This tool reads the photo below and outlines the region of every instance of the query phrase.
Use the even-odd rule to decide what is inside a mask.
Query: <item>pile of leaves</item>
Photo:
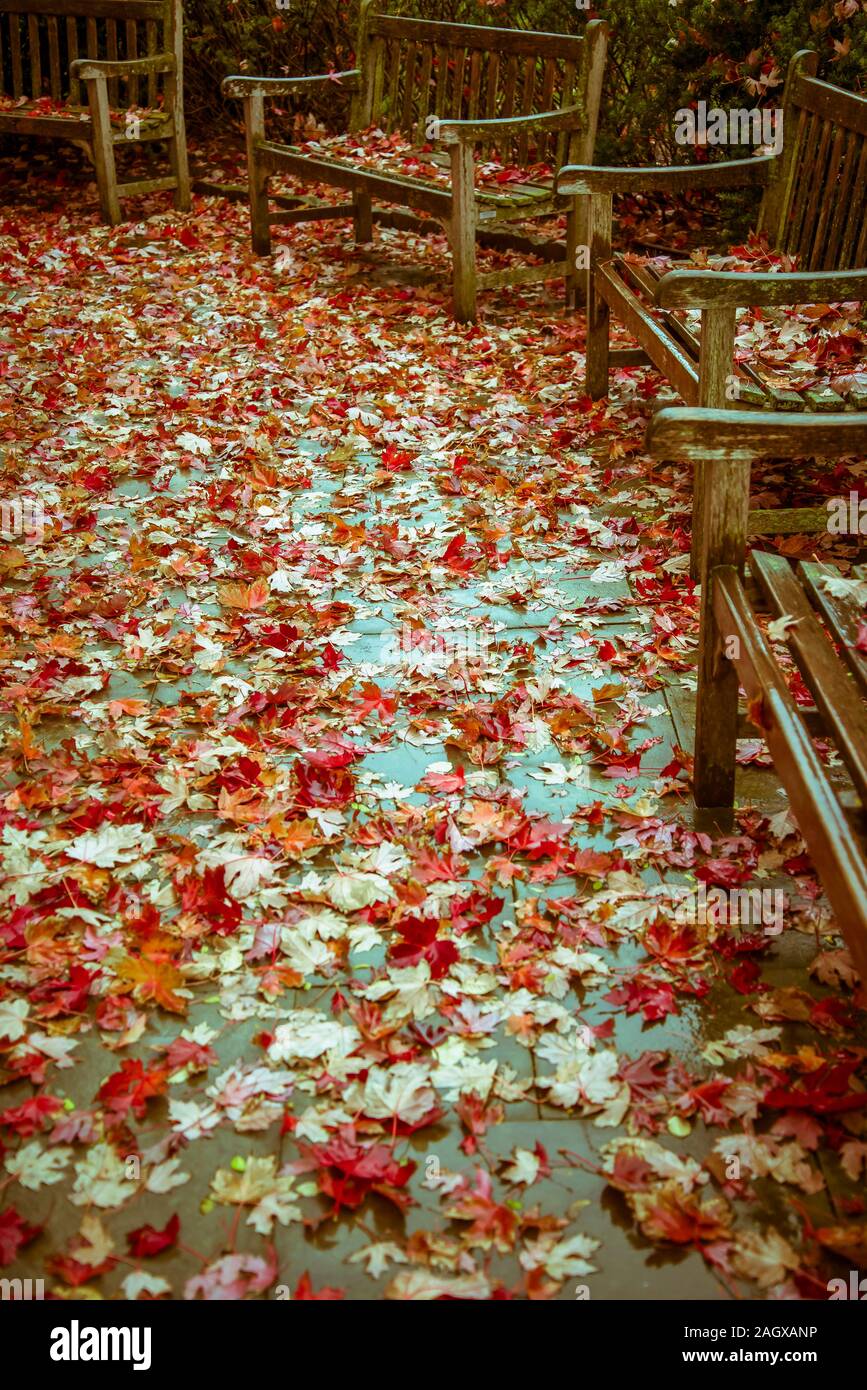
[[[597,1292],[641,1248],[684,1259],[709,1291],[825,1298],[827,1279],[864,1259],[867,1068],[860,989],[784,801],[741,808],[731,834],[712,837],[691,824],[687,756],[678,745],[665,695],[694,685],[697,603],[688,574],[689,474],[645,458],[641,438],[661,381],[643,369],[620,373],[609,401],[583,395],[583,322],[542,291],[504,290],[474,328],[454,325],[443,284],[415,284],[418,265],[448,272],[444,239],[377,231],[393,271],[363,260],[340,222],[280,231],[273,259],[251,257],[245,207],[197,197],[188,217],[155,198],[118,229],[97,224],[90,192],[34,185],[0,221],[4,336],[0,422],[4,497],[25,493],[42,534],[12,536],[0,551],[2,762],[0,964],[0,1265],[45,1277],[53,1297],[205,1297],[574,1298],[576,1282]],[[697,888],[784,885],[784,933],[684,913]],[[857,485],[858,463],[839,461],[837,486]]]

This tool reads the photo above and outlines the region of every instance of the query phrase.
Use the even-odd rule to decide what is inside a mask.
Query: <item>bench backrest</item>
[[[867,265],[867,99],[816,79],[818,56],[806,50],[796,55],[789,68],[783,103],[783,151],[779,172],[766,197],[761,222],[778,249],[798,258],[799,270],[857,269]]]
[[[160,53],[178,53],[181,41],[180,0],[83,0],[0,0],[0,95],[15,99],[48,97],[58,104],[87,104],[83,84],[70,78],[69,65],[75,59],[128,60]],[[153,74],[109,81],[109,102],[113,107],[156,106],[163,77]]]
[[[359,129],[375,123],[389,133],[399,131],[417,143],[425,142],[428,118],[482,120],[552,112],[579,102],[584,109],[584,130],[590,134],[589,152],[565,132],[553,133],[546,139],[518,137],[502,155],[520,167],[547,159],[556,168],[573,156],[588,154],[591,162],[606,43],[605,26],[590,25],[590,37],[428,21],[398,17],[374,11],[372,0],[363,5],[357,59],[362,75],[359,98],[353,113],[353,127]]]

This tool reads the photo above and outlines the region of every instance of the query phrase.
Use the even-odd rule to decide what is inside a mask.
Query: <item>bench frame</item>
[[[783,555],[753,551],[750,555],[751,580],[775,617],[790,616],[798,620],[785,634],[786,643],[816,704],[813,710],[800,709],[791,696],[784,673],[756,620],[751,589],[744,579],[751,514],[749,510],[750,463],[759,458],[841,457],[867,455],[867,414],[781,416],[771,412],[668,408],[657,413],[648,428],[647,447],[655,459],[703,461],[708,470],[701,562],[701,616],[693,778],[695,804],[702,809],[732,808],[734,801],[739,685],[747,694],[751,736],[763,735],[862,981],[867,982],[867,859],[811,739],[817,733],[832,740],[849,772],[863,808],[867,806],[867,659],[854,648],[858,614],[856,607],[827,595],[819,582],[823,574],[836,574],[831,566],[800,564],[796,574]]]
[[[77,105],[82,83],[86,91],[89,121],[76,122],[68,118],[27,114],[26,110],[0,110],[0,133],[64,140],[81,148],[93,163],[103,219],[114,226],[121,220],[120,198],[167,189],[174,190],[174,205],[180,210],[190,210],[190,189],[183,108],[183,0],[0,0],[0,38],[10,46],[13,98],[50,96],[59,104]],[[118,183],[115,159],[115,146],[156,142],[167,142],[170,173],[164,177]],[[122,89],[131,105],[136,105],[140,81],[152,102],[161,93],[163,112],[148,118],[137,136],[113,129],[109,114]],[[149,48],[161,23],[164,51],[139,55],[137,25],[143,23]],[[87,57],[78,57],[78,22],[86,23]],[[20,30],[20,20],[26,20],[28,69],[25,77]],[[104,25],[108,57],[100,58],[100,24]],[[136,56],[118,59],[119,39],[125,53]],[[43,74],[43,55],[48,65]]]
[[[554,171],[569,159],[592,163],[609,27],[602,21],[589,21],[581,37],[433,22],[392,16],[374,9],[375,0],[362,0],[356,70],[304,78],[228,77],[221,88],[226,96],[243,99],[247,149],[252,246],[257,255],[270,253],[272,225],[352,216],[356,243],[370,243],[379,209],[372,207],[374,197],[432,218],[447,227],[452,255],[454,313],[460,323],[476,319],[476,289],[564,277],[570,308],[586,291],[586,264],[579,264],[578,247],[587,244],[587,200],[555,198],[552,182],[543,199],[530,198],[528,185],[521,207],[504,195],[481,192],[474,186],[474,152],[508,140],[518,149],[518,164],[526,167],[530,148],[552,146]],[[265,138],[265,99],[321,90],[337,83],[352,93],[349,131],[362,131],[385,115],[389,129],[401,129],[417,144],[441,142],[450,157],[450,188],[305,153]],[[566,259],[480,276],[476,274],[476,241],[481,228],[567,212]],[[268,177],[281,169],[304,181],[347,189],[352,201],[337,206],[301,198],[295,208],[269,212]],[[555,66],[565,62],[562,90],[568,99],[559,108],[532,113],[539,63],[544,69],[540,99],[549,101],[555,88]],[[479,108],[493,109],[497,102],[508,106],[508,117],[476,118]],[[501,63],[508,72],[506,92],[498,91]],[[429,117],[436,117],[435,135],[428,137]],[[488,62],[486,82],[482,81],[482,64]],[[472,117],[460,118],[465,105]]]
[[[557,190],[567,195],[590,194],[590,270],[587,313],[586,387],[594,400],[608,394],[610,368],[635,364],[634,349],[609,350],[610,313],[614,312],[637,340],[644,357],[668,379],[687,404],[720,409],[736,404],[798,412],[806,404],[796,392],[767,388],[750,364],[733,365],[737,308],[791,306],[867,299],[867,100],[816,79],[818,56],[803,49],[790,62],[783,98],[783,137],[781,153],[693,166],[634,168],[561,168]],[[612,206],[614,194],[730,190],[741,186],[764,189],[758,224],[776,250],[799,259],[801,271],[775,273],[672,270],[656,280],[612,258]],[[697,573],[705,473],[700,462],[695,475],[693,574]],[[846,403],[830,391],[806,399],[811,409],[843,410]],[[674,315],[680,309],[699,309],[701,322],[698,339]],[[867,392],[849,398],[855,409],[867,409]]]

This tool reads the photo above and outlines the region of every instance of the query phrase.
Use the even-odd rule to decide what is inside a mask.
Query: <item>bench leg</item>
[[[369,243],[373,240],[372,198],[369,192],[359,190],[354,194],[353,203],[354,239],[356,244]]]
[[[451,146],[452,194],[452,213],[450,225],[450,239],[453,264],[453,306],[456,320],[461,323],[476,321],[476,212],[474,188],[473,146],[458,144]]]
[[[586,198],[574,198],[570,204],[567,216],[567,244],[566,307],[567,311],[573,311],[580,305],[587,304],[587,285],[589,273],[589,251],[588,236],[589,210]]]
[[[695,803],[700,808],[731,807],[734,802],[739,682],[736,663],[740,655],[736,634],[721,632],[714,609],[714,572],[724,565],[742,571],[745,557],[750,475],[749,463],[729,461],[706,465],[709,483],[704,496],[704,549],[701,556],[702,597],[693,781]]]
[[[104,76],[86,81],[92,126],[93,156],[101,210],[104,220],[113,225],[117,225],[121,219],[120,205],[117,190],[116,168],[111,133],[107,87]]]
[[[699,370],[699,406],[723,410],[726,406],[726,387],[733,365],[736,310],[726,306],[702,310]],[[706,513],[704,499],[708,484],[708,464],[698,461],[694,466],[692,532],[690,566],[691,577],[697,582],[700,574],[703,545],[702,530]]]
[[[700,808],[732,807],[734,801],[739,682],[734,661],[726,655],[726,635],[721,633],[712,610],[712,574],[708,574],[707,594],[702,595],[701,643],[696,714],[693,781],[695,805]]]
[[[586,378],[586,389],[592,400],[601,398],[608,394],[609,364],[609,340],[610,318],[609,307],[600,293],[594,276],[594,266],[610,259],[612,227],[612,195],[593,195],[590,201],[589,234],[589,262],[587,293]]]
[[[174,193],[174,207],[181,211],[189,211],[191,206],[190,184],[183,110],[177,96],[176,78],[171,76],[169,89],[171,100],[172,127],[173,133],[169,143],[169,158],[171,171],[176,181]]]
[[[258,164],[256,146],[265,136],[264,99],[260,92],[255,92],[245,99],[245,120],[249,194],[250,202],[252,250],[259,255],[269,255],[271,248],[268,201],[268,174]]]

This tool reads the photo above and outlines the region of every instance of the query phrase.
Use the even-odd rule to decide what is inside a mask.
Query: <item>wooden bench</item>
[[[833,392],[804,396],[766,384],[752,363],[733,364],[736,309],[837,302],[867,298],[867,100],[816,79],[818,55],[804,49],[791,60],[783,98],[782,152],[744,159],[692,166],[636,168],[561,168],[556,184],[560,194],[591,194],[590,271],[587,342],[587,392],[595,399],[607,394],[609,368],[625,361],[620,353],[609,351],[609,315],[613,310],[637,340],[647,359],[667,377],[686,403],[724,409],[729,401],[768,410],[845,409],[846,403]],[[757,229],[767,235],[771,247],[796,261],[798,270],[784,273],[726,272],[695,269],[670,271],[659,277],[611,253],[612,195],[654,192],[724,191],[743,186],[764,189]],[[677,316],[677,310],[700,310],[700,333],[694,334]],[[857,409],[867,408],[867,392],[850,402]],[[636,353],[626,349],[625,362],[633,366]]]
[[[832,390],[797,392],[765,383],[753,363],[733,363],[737,309],[867,300],[867,100],[816,80],[817,54],[802,50],[790,63],[783,101],[782,153],[690,167],[634,169],[562,168],[556,185],[561,193],[591,194],[587,348],[587,391],[595,399],[607,394],[609,366],[635,365],[635,350],[609,350],[610,311],[614,311],[637,340],[645,358],[666,376],[687,403],[720,409],[732,404],[780,411],[867,409],[867,391],[852,389],[845,400]],[[654,191],[725,190],[742,185],[764,189],[758,225],[774,248],[797,261],[797,271],[773,273],[672,270],[660,277],[611,253],[612,195]],[[705,482],[703,463],[696,463],[693,518],[693,575],[697,574]],[[700,329],[696,335],[676,314],[682,309],[700,310]],[[790,516],[786,529],[801,529]]]
[[[749,581],[745,581],[749,514],[750,462],[762,458],[867,457],[867,413],[787,416],[770,412],[664,408],[652,420],[646,446],[655,458],[702,460],[709,471],[701,556],[701,627],[693,779],[697,807],[732,807],[735,791],[736,742],[742,726],[739,719],[739,685],[748,699],[748,734],[765,738],[797,822],[863,981],[867,982],[867,656],[855,646],[865,605],[845,585],[829,586],[840,574],[832,565],[801,562],[795,570],[784,556],[757,550],[749,552]],[[789,691],[788,680],[757,618],[760,605],[774,618],[792,617],[782,639],[814,700],[814,708],[798,706]],[[852,788],[845,788],[843,801],[812,741],[824,737],[837,750]],[[845,807],[845,791],[854,789],[854,807]]]
[[[475,319],[477,289],[508,283],[565,278],[569,303],[574,303],[587,267],[578,263],[577,247],[587,242],[580,217],[588,203],[556,198],[552,174],[569,160],[592,163],[608,28],[601,20],[588,23],[582,37],[399,18],[374,11],[373,0],[363,0],[357,48],[358,69],[325,77],[291,78],[228,77],[222,85],[225,95],[244,98],[253,248],[259,255],[270,252],[270,226],[320,218],[353,216],[356,242],[372,240],[372,198],[416,211],[448,227],[452,255],[454,312],[459,322]],[[353,92],[349,123],[351,133],[377,126],[387,133],[401,132],[440,180],[363,167],[350,158],[320,155],[265,139],[264,99],[303,94],[336,81]],[[478,228],[501,227],[566,211],[569,216],[566,257],[559,262],[476,275],[476,240]],[[268,177],[281,169],[304,181],[349,190],[353,200],[338,207],[301,199],[301,206],[269,213]],[[526,170],[541,164],[552,169],[551,177],[528,173],[526,181],[482,187],[477,184],[475,154]],[[430,148],[441,141],[449,154]]]
[[[82,148],[94,165],[103,218],[111,224],[119,223],[121,197],[173,188],[176,208],[189,209],[190,195],[182,100],[182,0],[0,0],[0,133],[63,140]],[[170,175],[117,184],[115,147],[167,141]]]

